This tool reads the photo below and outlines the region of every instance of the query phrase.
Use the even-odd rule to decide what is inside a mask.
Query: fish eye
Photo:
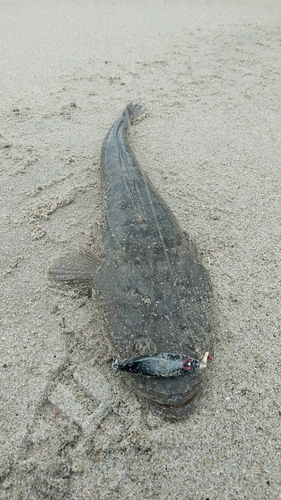
[[[185,371],[189,371],[191,370],[193,366],[192,367],[192,362],[190,358],[185,358],[182,362],[182,367]]]

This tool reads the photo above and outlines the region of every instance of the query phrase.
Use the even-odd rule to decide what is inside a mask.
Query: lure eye
[[[182,362],[182,368],[186,371],[190,371],[193,367],[192,362],[190,358],[185,358]]]

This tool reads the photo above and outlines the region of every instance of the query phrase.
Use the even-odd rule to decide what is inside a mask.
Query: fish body
[[[111,340],[120,356],[129,358],[154,353],[184,353],[185,357],[201,360],[206,352],[211,350],[211,287],[207,271],[199,260],[194,244],[185,237],[174,215],[158,193],[141,167],[132,151],[128,141],[128,131],[130,123],[141,112],[140,105],[130,104],[110,129],[103,143],[101,153],[101,173],[106,221],[103,236],[105,255],[105,263],[99,270],[95,279],[95,286],[99,291]],[[157,404],[172,408],[185,405],[196,393],[204,376],[204,371],[193,370],[184,377],[148,377],[142,374],[132,375],[135,387],[140,394]]]
[[[150,181],[137,160],[129,144],[128,133],[130,123],[142,112],[139,104],[129,104],[107,133],[101,149],[101,169],[102,191],[106,221],[103,229],[102,240],[104,252],[104,262],[91,272],[90,256],[80,261],[69,259],[62,265],[53,266],[51,274],[56,281],[70,282],[72,264],[76,261],[76,274],[79,275],[79,264],[86,276],[88,271],[93,281],[93,288],[98,291],[109,336],[118,356],[125,359],[122,365],[128,368],[131,358],[138,358],[133,369],[123,370],[120,363],[118,367],[133,383],[134,389],[143,397],[174,415],[185,413],[185,406],[198,391],[206,370],[197,369],[206,352],[212,351],[211,333],[212,315],[212,295],[209,277],[197,254],[195,245],[183,233],[175,217]],[[162,373],[159,367],[163,361],[163,353],[168,353],[166,361],[171,364],[173,360],[171,356],[181,356],[192,360],[192,370],[179,370],[176,375],[164,367]],[[143,356],[146,362],[140,361]]]

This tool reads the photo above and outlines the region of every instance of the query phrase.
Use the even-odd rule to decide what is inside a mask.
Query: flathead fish
[[[114,369],[122,371],[124,376],[131,380],[137,393],[170,414],[179,415],[185,413],[187,404],[197,393],[206,373],[207,359],[211,359],[212,345],[212,297],[210,280],[207,271],[200,261],[195,245],[182,231],[174,215],[154,187],[133,153],[128,140],[129,124],[142,112],[141,105],[130,103],[112,126],[103,141],[100,164],[105,216],[102,238],[104,258],[100,264],[90,250],[60,258],[50,267],[49,274],[54,281],[74,286],[85,285],[93,287],[98,293],[109,337],[116,351],[117,357],[112,365]]]

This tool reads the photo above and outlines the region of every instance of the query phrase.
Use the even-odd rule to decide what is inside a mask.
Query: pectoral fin
[[[59,284],[77,287],[89,288],[93,286],[93,283],[96,272],[101,263],[100,259],[95,256],[90,250],[83,250],[83,251],[67,254],[55,260],[47,271],[47,277],[51,280]]]

